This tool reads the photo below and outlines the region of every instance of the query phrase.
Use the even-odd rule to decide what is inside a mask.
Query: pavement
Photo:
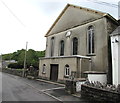
[[[57,98],[62,101],[71,101],[73,103],[75,102],[88,103],[86,100],[81,99],[81,95],[79,91],[79,93],[71,94],[66,91],[65,90],[65,84],[63,84],[59,83],[46,80],[40,79],[36,79],[37,81],[44,82],[56,85],[62,86],[63,88],[52,89],[44,91],[45,92]]]
[[[55,85],[64,86],[65,87],[65,84],[62,84],[57,82],[52,82],[53,81],[43,80],[43,79],[36,79],[37,81],[40,81],[40,82],[42,81],[42,82],[50,83],[50,84],[55,84]],[[75,97],[77,97],[80,98],[81,96],[80,92],[74,94],[70,94],[71,95]],[[65,90],[64,91],[65,91]],[[69,93],[68,94],[69,94]]]

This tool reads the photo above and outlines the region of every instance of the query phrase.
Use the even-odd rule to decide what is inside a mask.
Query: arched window
[[[78,53],[78,40],[75,36],[73,39],[73,55],[77,55]]]
[[[43,64],[42,73],[45,74],[46,72],[46,66],[47,65]]]
[[[87,39],[88,37],[87,42],[87,44],[88,54],[93,54],[95,52],[94,48],[95,50],[94,45],[94,27],[93,26],[89,26],[88,28]]]
[[[61,40],[60,45],[60,56],[63,56],[64,54],[64,42],[65,41]]]
[[[51,40],[51,56],[53,56],[54,52],[54,37],[52,37]]]
[[[66,64],[65,67],[65,74],[64,75],[68,77],[69,75],[70,77],[70,68],[68,64]]]

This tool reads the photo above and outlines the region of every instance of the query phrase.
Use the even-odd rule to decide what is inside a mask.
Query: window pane
[[[89,34],[88,40],[89,38],[88,42],[89,40],[88,45],[88,53],[91,53],[91,35],[89,31],[89,33],[88,36]]]
[[[47,71],[45,69],[46,65],[44,63],[43,66],[42,73],[45,73]]]
[[[54,52],[54,37],[52,37],[51,40],[51,56],[53,56]]]
[[[94,53],[94,48],[95,50],[94,45],[94,31],[93,26],[89,26],[88,29],[88,53],[90,54]]]
[[[62,40],[60,44],[60,56],[63,56],[64,54],[64,41]]]
[[[69,76],[70,74],[70,70],[69,65],[65,65],[65,76]]]
[[[94,53],[94,32],[92,35],[92,53]]]
[[[78,40],[75,36],[75,38],[73,38],[73,55],[77,55],[78,47]]]
[[[70,72],[68,67],[68,74],[66,75],[70,75]]]
[[[67,67],[66,70],[66,74],[64,75],[67,75]]]

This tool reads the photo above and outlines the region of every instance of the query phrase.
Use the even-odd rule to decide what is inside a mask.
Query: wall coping
[[[99,71],[85,71],[84,74],[107,74],[107,73]]]
[[[94,89],[99,90],[106,92],[114,93],[115,94],[119,94],[120,96],[120,93],[119,93],[115,91],[111,91],[104,89],[94,87],[84,84],[82,84],[82,86]]]
[[[78,55],[73,55],[71,56],[59,56],[47,57],[39,58],[39,60],[46,59],[54,59],[67,58],[74,58],[87,59],[91,59],[91,57]]]

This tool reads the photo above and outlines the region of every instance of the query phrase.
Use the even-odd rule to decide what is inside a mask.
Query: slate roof
[[[120,35],[120,26],[118,26],[111,34],[111,36]]]

